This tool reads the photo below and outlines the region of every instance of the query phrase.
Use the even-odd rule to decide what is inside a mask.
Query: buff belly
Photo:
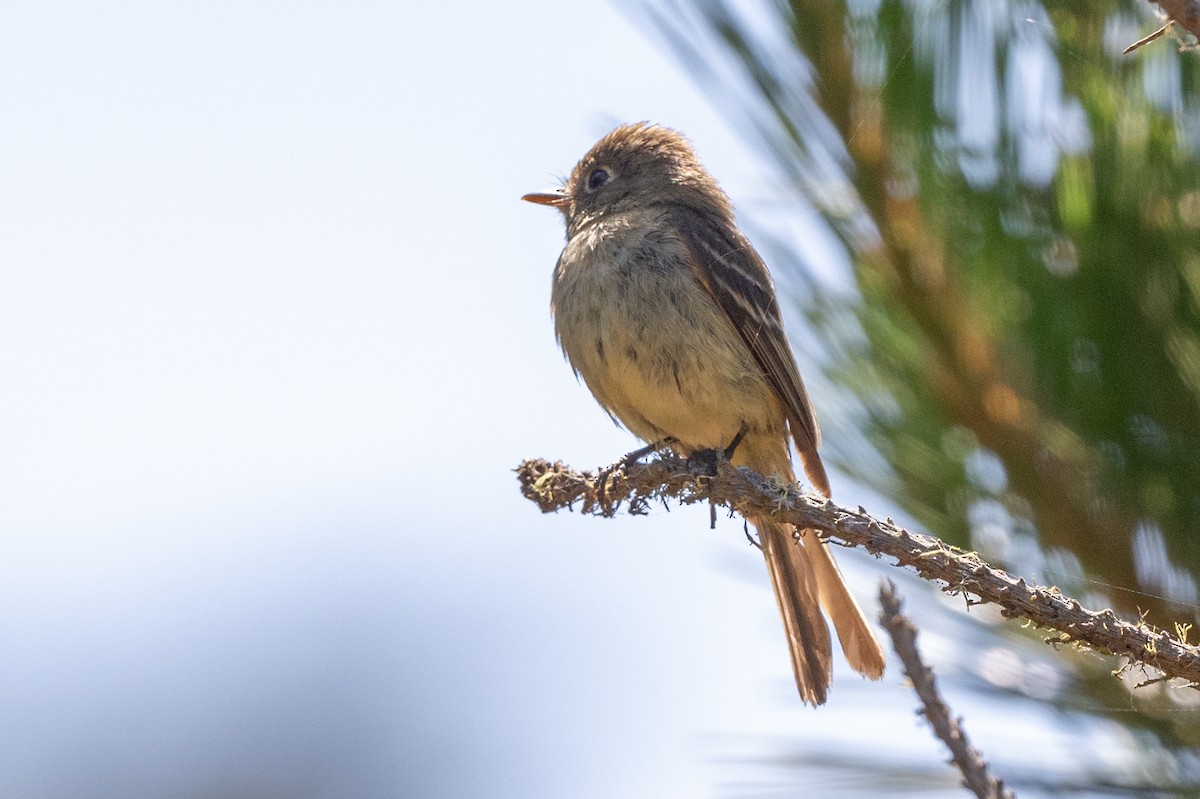
[[[674,437],[685,451],[726,447],[744,426],[755,440],[762,434],[778,443],[786,435],[781,407],[761,369],[724,314],[693,275],[682,257],[677,264],[661,261],[662,245],[655,247],[656,257],[636,257],[649,251],[645,248],[612,246],[617,235],[567,245],[592,245],[592,256],[569,270],[556,270],[552,296],[556,330],[566,356],[603,407],[633,433],[648,442]],[[618,253],[633,253],[633,257],[621,260]]]

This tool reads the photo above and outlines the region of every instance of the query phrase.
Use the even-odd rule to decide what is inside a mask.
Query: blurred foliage
[[[854,424],[884,458],[864,458],[851,436],[827,436],[826,454],[845,471],[886,493],[933,532],[1017,569],[1081,592],[1102,584],[1111,603],[1163,625],[1195,618],[1200,565],[1200,396],[1200,52],[1180,52],[1169,35],[1127,57],[1120,50],[1158,25],[1147,2],[1001,2],[988,0],[735,3],[658,3],[658,21],[691,66],[733,100],[729,109],[754,127],[786,178],[815,205],[850,255],[857,291],[850,296],[813,282],[801,299],[834,353],[829,375],[856,395],[861,411]]]
[[[1182,51],[1171,33],[1128,56],[1121,50],[1162,24],[1144,0],[1076,2],[1012,0],[809,0],[746,2],[662,0],[642,8],[729,115],[767,151],[786,190],[796,190],[841,241],[852,289],[810,277],[796,296],[821,339],[826,379],[841,390],[833,400],[850,418],[826,426],[824,453],[844,471],[883,493],[931,531],[1031,578],[1054,583],[1092,605],[1108,604],[1167,628],[1198,618],[1196,576],[1200,568],[1200,51]],[[1142,690],[1135,693],[1140,713],[1119,717],[1132,730],[1150,731],[1178,757],[1200,739],[1200,721],[1187,696]],[[1084,676],[1074,697],[1058,697],[1059,708],[1131,708],[1128,694],[1101,669],[1102,680]],[[1140,784],[1143,790],[1195,781],[1195,761],[1181,772]],[[770,253],[778,278],[788,256]]]

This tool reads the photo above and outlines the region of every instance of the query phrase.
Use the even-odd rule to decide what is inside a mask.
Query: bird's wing
[[[806,474],[815,487],[825,495],[830,495],[828,479],[817,451],[820,441],[819,430],[811,404],[784,332],[781,314],[770,275],[761,258],[743,234],[730,224],[717,223],[704,216],[692,213],[679,216],[678,225],[694,275],[724,312],[768,378],[785,408],[791,431]]]

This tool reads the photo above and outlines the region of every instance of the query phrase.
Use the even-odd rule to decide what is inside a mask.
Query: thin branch
[[[597,476],[535,458],[524,462],[516,469],[523,494],[547,513],[580,504],[583,513],[612,517],[624,502],[629,513],[646,514],[652,503],[674,498],[683,503],[711,502],[731,508],[744,516],[767,515],[802,529],[813,529],[824,540],[862,548],[895,559],[896,565],[911,567],[924,579],[945,582],[944,592],[966,596],[968,604],[998,604],[1004,617],[1020,618],[1057,632],[1046,640],[1051,645],[1084,644],[1096,650],[1158,669],[1167,677],[1181,678],[1194,688],[1200,688],[1200,649],[1175,635],[1143,623],[1121,621],[1112,610],[1090,611],[1055,587],[1032,585],[984,562],[980,557],[931,537],[907,531],[888,520],[877,520],[860,507],[856,512],[805,494],[797,488],[769,481],[750,470],[718,462],[715,477],[703,467],[675,457],[662,456],[647,463],[619,464]]]
[[[940,696],[932,670],[925,665],[916,646],[917,629],[909,619],[900,612],[902,603],[892,580],[883,580],[880,585],[881,623],[892,639],[894,648],[923,706],[919,712],[927,718],[936,735],[944,742],[951,752],[952,760],[964,777],[964,785],[981,799],[1015,799],[1014,794],[1005,788],[1002,781],[990,775],[986,761],[971,744],[960,719],[952,719],[949,708]]]
[[[1161,7],[1167,18],[1167,24],[1154,33],[1135,43],[1124,51],[1127,54],[1157,38],[1167,31],[1173,23],[1190,32],[1200,42],[1200,0],[1149,0],[1156,3]]]
[[[1130,45],[1123,50],[1123,54],[1127,55],[1148,44],[1154,41],[1166,33],[1175,24],[1172,19],[1155,31]]]

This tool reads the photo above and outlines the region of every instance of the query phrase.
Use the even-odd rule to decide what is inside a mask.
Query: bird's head
[[[596,221],[657,206],[683,206],[728,217],[733,213],[728,198],[700,163],[687,139],[672,129],[644,122],[620,126],[601,138],[575,166],[563,187],[555,191],[526,194],[522,200],[558,208],[566,218],[568,235]]]

